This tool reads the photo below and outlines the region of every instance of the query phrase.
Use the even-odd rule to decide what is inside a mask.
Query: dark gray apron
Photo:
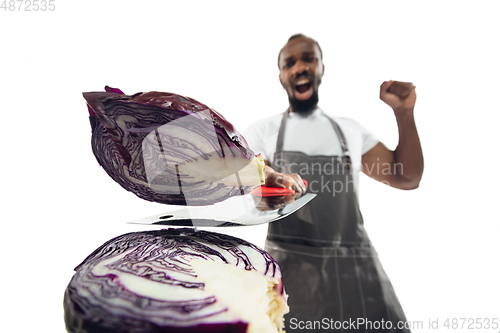
[[[396,328],[399,321],[404,323],[406,319],[392,286],[365,231],[352,176],[352,167],[346,140],[339,126],[334,120],[330,119],[332,126],[338,137],[342,148],[342,156],[310,156],[300,152],[283,150],[285,128],[288,115],[288,110],[283,117],[280,128],[272,167],[278,172],[298,173],[309,182],[308,192],[317,193],[316,198],[291,216],[270,224],[265,248],[277,261],[282,271],[285,288],[289,298],[290,313],[286,317],[286,333],[297,331],[314,332],[334,331],[343,332],[410,332]],[[304,138],[313,142],[317,140],[322,141],[322,137]],[[312,325],[315,320],[317,329],[311,329]],[[329,143],[319,142],[323,146]]]

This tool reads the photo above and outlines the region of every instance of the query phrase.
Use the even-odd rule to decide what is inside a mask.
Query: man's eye
[[[310,63],[315,61],[316,59],[316,57],[307,57],[305,60],[305,61]]]

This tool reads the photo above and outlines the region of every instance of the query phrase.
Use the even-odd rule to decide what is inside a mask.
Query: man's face
[[[279,62],[280,73],[279,77],[281,83],[288,95],[292,111],[297,112],[308,112],[316,108],[318,101],[318,90],[324,70],[324,66],[321,59],[321,53],[316,43],[311,39],[304,37],[299,37],[291,40],[282,50]]]

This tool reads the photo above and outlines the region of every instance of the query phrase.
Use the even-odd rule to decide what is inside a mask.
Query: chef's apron
[[[296,331],[313,332],[335,331],[340,332],[409,332],[409,330],[398,329],[398,322],[405,322],[406,318],[390,282],[366,233],[356,194],[348,145],[340,128],[334,120],[330,119],[332,127],[339,139],[342,156],[312,156],[296,151],[283,151],[285,127],[288,116],[288,110],[282,119],[272,166],[277,172],[296,173],[308,181],[308,192],[318,194],[314,199],[295,213],[269,225],[266,249],[275,259],[281,268],[286,292],[289,296],[290,313],[286,315],[285,328],[288,333]],[[306,140],[322,140],[320,136]],[[322,145],[329,144],[321,141]]]

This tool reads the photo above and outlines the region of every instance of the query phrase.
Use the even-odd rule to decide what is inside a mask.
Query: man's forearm
[[[423,155],[420,141],[414,117],[413,109],[409,110],[398,109],[394,109],[399,133],[399,141],[394,153],[394,159],[395,167],[394,169],[397,173],[397,177],[401,187],[407,189],[413,189],[418,187],[423,173],[424,165]]]

